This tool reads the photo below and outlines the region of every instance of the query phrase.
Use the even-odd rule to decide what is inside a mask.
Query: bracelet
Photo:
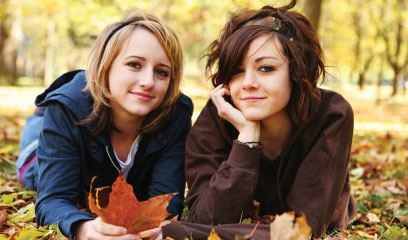
[[[236,139],[237,142],[244,145],[248,146],[249,148],[260,147],[261,145],[261,143],[259,142],[254,141],[244,142],[239,141],[241,140]]]

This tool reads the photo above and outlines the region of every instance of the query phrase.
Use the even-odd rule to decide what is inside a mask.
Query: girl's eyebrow
[[[255,62],[263,61],[261,60],[268,59],[273,59],[277,60],[279,59],[273,56],[262,56],[257,58],[256,57]]]
[[[133,58],[137,58],[142,60],[145,61],[146,61],[146,58],[140,56],[134,55],[129,55],[131,56],[127,56],[125,59]]]
[[[166,64],[162,63],[160,63],[159,66],[162,66],[168,68],[170,71],[171,69],[171,67]]]

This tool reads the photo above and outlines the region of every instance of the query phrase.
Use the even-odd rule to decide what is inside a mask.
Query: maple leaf
[[[307,223],[306,218],[303,213],[301,217],[295,218],[295,217],[294,212],[289,212],[278,216],[277,215],[275,219],[270,225],[270,235],[271,233],[270,240],[305,240],[310,239],[311,227]],[[297,220],[294,222],[295,219]]]
[[[95,178],[92,179],[91,188],[88,200],[90,210],[98,215],[104,222],[115,225],[125,227],[129,234],[136,234],[142,231],[159,227],[161,222],[168,216],[171,215],[167,212],[166,208],[170,200],[177,193],[173,193],[156,196],[145,201],[139,202],[134,194],[132,185],[128,184],[122,174],[120,174],[112,185],[112,191],[109,196],[109,204],[105,209],[99,206],[98,191],[106,189],[106,187],[92,189],[92,184]],[[95,192],[95,199],[93,196]]]

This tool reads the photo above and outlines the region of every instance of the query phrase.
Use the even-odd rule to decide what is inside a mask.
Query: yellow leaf
[[[44,237],[45,236],[48,234],[48,231],[46,231],[38,229],[27,229],[24,227],[18,234],[15,238],[17,240],[35,239]]]
[[[295,224],[294,222],[295,218],[294,212],[289,212],[278,216],[277,215],[275,219],[270,225],[270,240],[306,240],[310,239],[311,227],[307,223],[306,218],[304,214],[300,217],[296,218]]]
[[[22,208],[16,213],[14,213],[11,217],[11,219],[15,222],[26,222],[30,221],[35,218],[35,208],[34,203],[31,203],[26,206]]]
[[[221,240],[217,233],[216,233],[214,228],[213,228],[210,233],[209,238],[208,236],[207,240]]]

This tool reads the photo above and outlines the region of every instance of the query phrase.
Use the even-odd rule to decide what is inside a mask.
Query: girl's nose
[[[145,68],[140,80],[140,86],[145,89],[149,89],[153,87],[154,85],[154,74],[153,69]]]
[[[251,89],[255,88],[255,89],[259,88],[259,82],[258,82],[255,74],[250,71],[245,71],[244,76],[243,82],[242,83],[242,87],[245,89]]]

